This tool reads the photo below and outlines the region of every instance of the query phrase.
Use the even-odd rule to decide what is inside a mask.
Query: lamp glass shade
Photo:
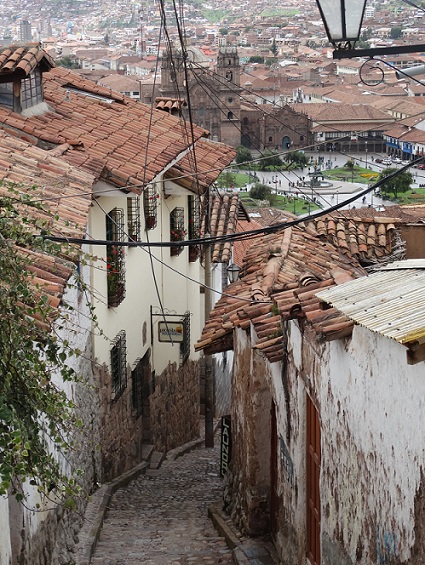
[[[229,280],[230,283],[235,282],[237,281],[239,277],[240,267],[234,263],[233,263],[228,266],[227,271],[228,276]]]
[[[358,40],[360,36],[362,23],[366,4],[366,0],[316,0],[322,17],[329,40],[334,44],[350,42],[354,42]]]

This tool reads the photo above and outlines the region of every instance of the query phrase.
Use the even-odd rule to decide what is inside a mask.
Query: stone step
[[[154,450],[154,446],[150,444],[143,444],[142,447],[142,460],[147,461],[149,460]]]
[[[163,460],[164,460],[164,454],[161,452],[153,451],[150,458],[149,463],[150,470],[151,469],[159,469]]]

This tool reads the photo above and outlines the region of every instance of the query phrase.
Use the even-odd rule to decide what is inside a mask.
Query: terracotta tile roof
[[[12,137],[0,131],[0,196],[9,196],[8,186],[13,185],[14,189],[29,194],[28,187],[35,187],[30,194],[35,201],[42,201],[44,208],[49,210],[49,214],[34,207],[21,207],[22,216],[29,215],[46,221],[53,235],[81,238],[85,236],[87,221],[92,199],[92,187],[94,176],[75,168],[49,152]],[[55,308],[59,306],[66,283],[74,268],[71,262],[65,258],[61,259],[26,249],[20,249],[21,254],[28,258],[28,269],[36,275],[35,282],[39,284],[42,292],[46,293],[50,304]]]
[[[201,138],[191,150],[177,163],[166,172],[166,178],[173,179],[182,186],[195,193],[200,194],[204,193],[205,189],[215,181],[224,168],[232,162],[236,155],[236,151],[231,147],[222,143],[215,142]]]
[[[304,112],[315,122],[342,122],[346,123],[351,121],[354,122],[378,122],[385,123],[393,120],[388,114],[377,109],[368,104],[358,105],[353,105],[341,103],[328,104],[322,103],[316,103],[308,104],[305,103],[301,104],[294,104],[290,106],[297,112]]]
[[[181,98],[177,98],[155,97],[155,108],[157,109],[171,111],[171,110],[180,111],[183,107],[187,106],[186,100]]]
[[[55,68],[43,75],[45,99],[53,111],[37,116],[26,117],[0,106],[0,128],[35,145],[53,148],[67,143],[70,148],[62,154],[65,160],[91,172],[101,171],[101,178],[119,187],[128,187],[138,193],[144,182],[148,183],[187,148],[188,139],[192,139],[192,131],[177,118],[160,111],[153,111],[147,106],[85,79],[65,68]],[[193,131],[194,141],[208,134],[204,129],[194,126]]]
[[[233,247],[233,262],[239,266],[241,266],[247,250],[255,243],[255,239],[249,239],[247,238],[242,240],[234,242]],[[245,232],[251,230],[255,230],[260,229],[264,226],[255,220],[252,219],[248,220],[239,220],[237,226],[237,233]]]
[[[217,193],[210,196],[210,208],[209,212],[210,218],[210,233],[212,237],[218,237],[224,235],[230,235],[236,233],[238,224],[240,220],[248,220],[249,218],[247,213],[237,193]],[[230,242],[217,242],[212,246],[211,255],[213,263],[229,263],[231,257],[232,243]],[[205,216],[203,216],[203,224],[202,228],[203,234],[207,232],[205,224]]]
[[[140,86],[139,81],[132,77],[115,73],[104,76],[97,81],[98,84],[119,92],[139,92]]]
[[[385,134],[388,130],[388,126],[392,123],[372,122],[344,122],[340,121],[338,124],[338,131],[363,131],[366,127],[368,131],[369,130],[380,131],[385,131]],[[325,124],[327,123],[322,123],[312,128],[312,132],[336,132],[336,127],[334,123]]]
[[[258,339],[253,347],[259,350],[272,362],[281,360],[284,347],[282,335],[282,322],[289,319],[302,317],[308,321],[321,339],[327,340],[351,334],[353,324],[348,318],[332,307],[324,311],[315,295],[316,290],[364,276],[366,273],[356,260],[339,253],[336,248],[299,228],[289,228],[279,233],[262,236],[248,249],[239,281],[229,286],[226,293],[217,303],[206,324],[195,349],[211,353],[227,350],[233,348],[233,329],[238,328],[248,330],[253,324]]]
[[[30,44],[32,45],[20,46],[10,46],[0,50],[0,75],[9,74],[19,72],[25,76],[28,76],[40,63],[46,70],[55,66],[53,59],[45,51],[41,50],[38,44]]]
[[[362,217],[338,213],[334,213],[312,220],[307,220],[303,223],[308,232],[325,238],[343,253],[356,258],[364,264],[376,261],[391,254],[396,246],[397,241],[396,234],[396,226],[400,223],[397,218],[381,217]]]

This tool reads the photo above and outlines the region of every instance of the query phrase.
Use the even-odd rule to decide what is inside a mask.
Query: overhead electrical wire
[[[76,238],[62,237],[42,234],[37,237],[57,242],[65,242],[84,245],[85,244],[105,246],[113,245],[125,247],[182,247],[206,243],[217,243],[229,241],[235,241],[247,239],[261,235],[278,232],[288,227],[294,226],[303,223],[307,220],[314,220],[338,210],[344,206],[353,202],[359,198],[379,188],[382,184],[395,178],[414,164],[422,161],[422,157],[408,165],[404,166],[357,193],[343,202],[334,205],[327,209],[314,212],[310,215],[260,228],[226,235],[192,240],[184,240],[176,242],[154,242],[132,241],[127,242]]]

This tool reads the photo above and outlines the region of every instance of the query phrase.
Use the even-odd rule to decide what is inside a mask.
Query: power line
[[[140,247],[184,247],[192,245],[199,245],[203,243],[214,243],[243,240],[270,233],[275,233],[283,229],[303,223],[306,219],[316,219],[329,214],[340,209],[344,206],[353,202],[359,198],[367,194],[401,174],[415,164],[423,160],[423,157],[414,161],[410,164],[404,166],[357,193],[343,202],[339,203],[324,210],[320,210],[309,215],[282,223],[253,230],[249,230],[232,234],[207,238],[201,238],[193,240],[184,240],[176,242],[153,242],[131,241],[126,242],[102,240],[88,240],[80,238],[73,238],[44,235],[37,236],[49,240],[63,243],[86,244],[103,246]]]

